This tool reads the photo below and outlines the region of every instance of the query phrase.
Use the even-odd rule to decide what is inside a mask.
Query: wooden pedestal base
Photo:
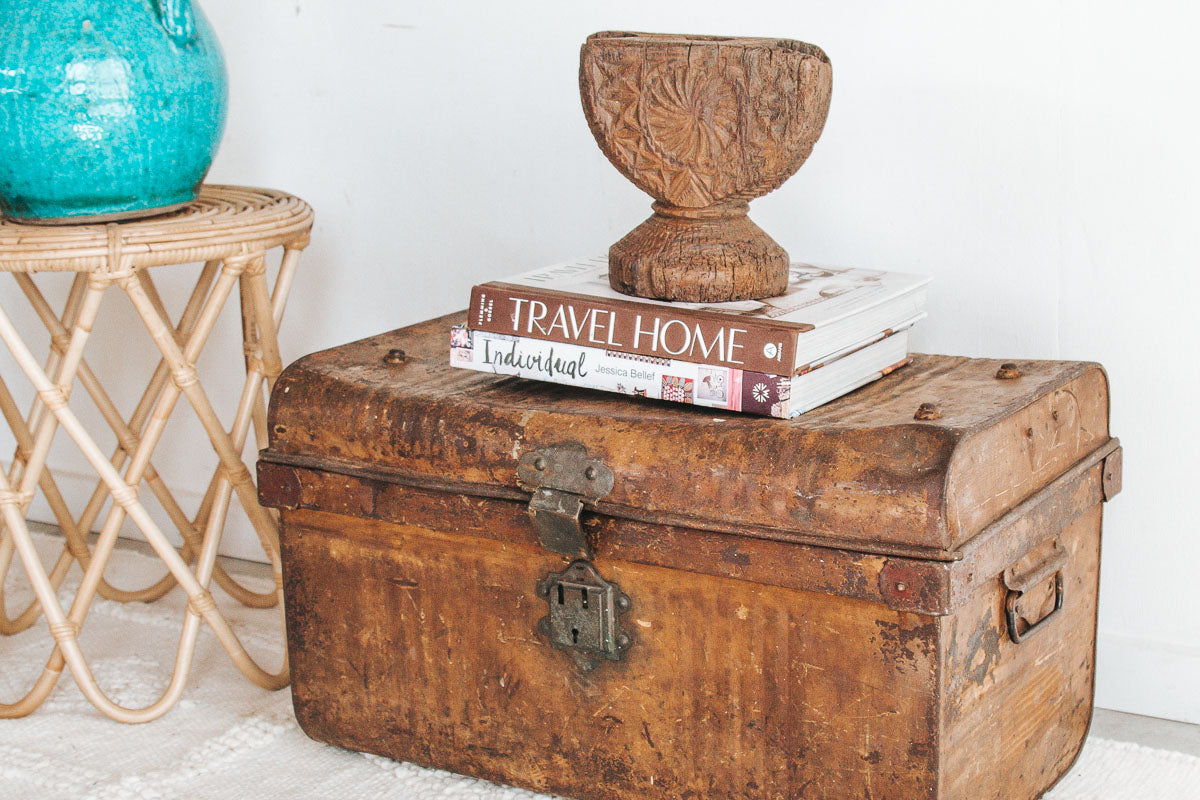
[[[787,287],[789,260],[787,252],[747,216],[748,202],[712,206],[704,209],[686,209],[655,202],[653,215],[609,249],[609,274],[611,286],[618,291],[635,296],[683,302],[716,302],[755,299],[783,294]]]

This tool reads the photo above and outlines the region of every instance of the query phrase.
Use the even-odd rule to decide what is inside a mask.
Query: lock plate
[[[538,583],[537,592],[548,601],[549,614],[540,620],[537,630],[549,640],[552,647],[570,652],[585,671],[590,671],[605,660],[620,661],[632,643],[632,637],[620,627],[619,616],[631,608],[631,601],[616,584],[604,580],[591,564],[578,559],[561,572],[550,574]]]

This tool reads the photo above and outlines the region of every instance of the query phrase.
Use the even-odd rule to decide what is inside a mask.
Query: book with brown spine
[[[671,303],[629,297],[614,291],[608,284],[606,258],[600,257],[573,261],[473,287],[466,326],[473,330],[770,374],[791,375],[837,352],[898,328],[924,313],[928,277],[913,274],[792,264],[788,291],[781,296],[758,301],[705,304]]]

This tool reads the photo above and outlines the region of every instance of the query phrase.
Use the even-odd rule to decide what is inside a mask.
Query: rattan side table
[[[156,719],[177,703],[188,675],[201,620],[208,624],[243,675],[258,685],[275,690],[288,684],[287,663],[275,674],[261,668],[243,646],[208,590],[212,580],[243,604],[266,608],[282,602],[277,516],[258,505],[254,480],[241,455],[252,426],[259,445],[266,442],[265,395],[282,369],[276,336],[301,251],[307,245],[314,215],[308,205],[294,196],[271,190],[209,184],[186,208],[164,216],[107,225],[37,226],[0,220],[0,272],[10,272],[51,337],[50,355],[44,366],[35,357],[5,311],[0,306],[0,338],[37,392],[31,413],[23,415],[0,376],[0,408],[18,443],[9,474],[0,471],[0,633],[7,635],[26,629],[43,614],[56,643],[33,689],[16,702],[0,704],[0,717],[22,716],[36,709],[50,693],[65,665],[93,705],[110,718],[131,724]],[[156,600],[178,583],[190,598],[170,683],[160,698],[145,708],[131,709],[114,703],[97,683],[77,639],[95,595],[124,602]],[[124,418],[84,358],[84,348],[106,291],[115,285],[129,298],[162,357],[132,416]],[[181,394],[202,422],[219,462],[198,512],[189,519],[155,470],[151,458]],[[234,419],[228,427],[218,418],[198,377],[195,365],[234,287],[239,290],[246,379]],[[232,494],[236,492],[272,564],[276,591],[257,593],[237,583],[215,561]],[[115,588],[102,576],[126,516],[136,525],[168,569],[162,580],[135,592]],[[78,517],[68,509],[45,459],[59,427],[75,442],[97,474],[97,488]],[[38,557],[24,515],[40,487],[65,535],[65,546],[49,571]],[[150,275],[154,269],[203,261],[199,277],[179,320],[173,323]],[[119,441],[111,457],[104,453],[71,409],[70,394],[77,379]],[[32,583],[37,601],[13,617],[4,607],[3,583],[16,551]],[[35,274],[51,271],[75,273],[64,311],[56,314],[34,281]],[[138,498],[142,484],[150,489],[181,535],[184,545],[177,551]],[[75,560],[85,572],[69,610],[61,605],[55,593]],[[274,286],[269,286],[265,257],[274,248],[284,249]],[[113,501],[93,550],[86,539],[109,496]]]

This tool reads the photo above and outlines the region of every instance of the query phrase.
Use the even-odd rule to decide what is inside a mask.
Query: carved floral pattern
[[[672,194],[688,200],[678,205],[706,205],[727,188],[718,184],[728,151],[738,138],[739,117],[736,90],[730,81],[721,76],[677,66],[666,66],[655,71],[641,95],[637,115],[647,145],[668,164],[677,170],[676,184],[671,185]]]
[[[795,172],[807,157],[824,124],[830,96],[831,72],[828,62],[808,52],[758,41],[750,45],[647,42],[641,45],[588,40],[581,57],[581,91],[590,126],[602,150],[622,173],[653,197],[679,207],[702,208],[723,200],[745,200],[770,192]]]

